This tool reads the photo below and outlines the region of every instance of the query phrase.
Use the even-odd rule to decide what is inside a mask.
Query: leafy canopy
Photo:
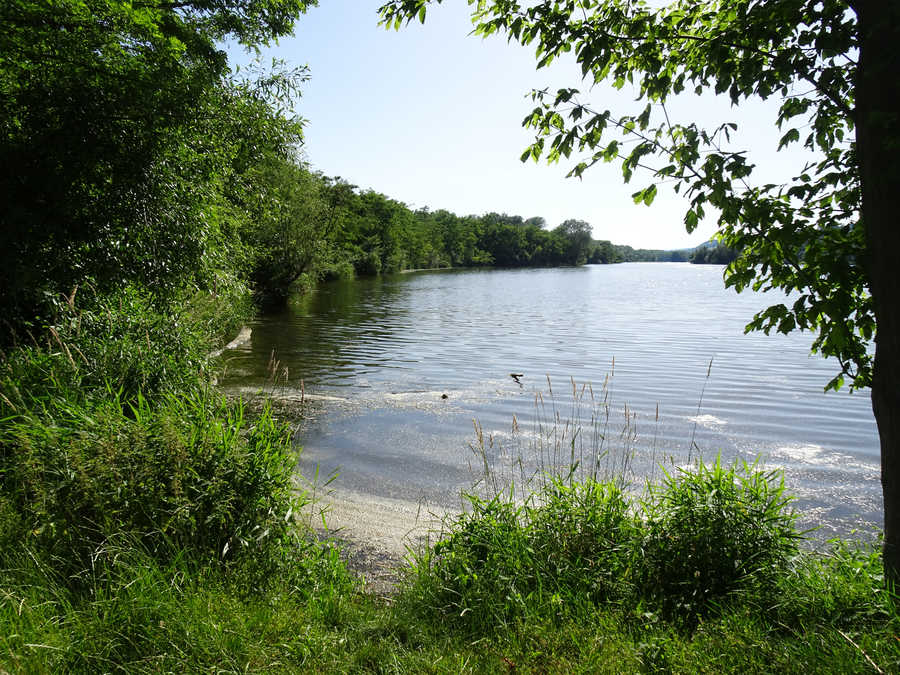
[[[16,332],[48,312],[47,298],[88,282],[101,291],[137,281],[159,298],[170,297],[186,283],[197,283],[199,269],[222,267],[209,256],[229,257],[221,248],[229,236],[226,214],[243,172],[265,150],[288,146],[299,138],[299,126],[283,118],[275,105],[303,74],[268,75],[249,83],[230,74],[218,41],[229,38],[253,47],[290,32],[294,18],[315,0],[201,0],[180,2],[113,0],[11,0],[0,4],[0,227],[8,241],[0,252],[0,329]]]
[[[796,328],[816,331],[812,350],[838,358],[842,370],[826,387],[838,389],[848,375],[854,389],[871,383],[875,318],[864,270],[864,231],[859,215],[860,185],[855,154],[853,85],[856,68],[856,16],[840,0],[681,0],[663,8],[640,0],[549,0],[521,3],[514,0],[471,0],[475,35],[504,34],[510,42],[534,46],[538,68],[547,66],[564,52],[574,52],[585,88],[605,81],[620,89],[628,85],[635,89],[638,108],[621,115],[592,106],[577,88],[533,91],[534,108],[522,124],[535,131],[535,139],[521,159],[572,160],[571,176],[578,176],[598,162],[619,162],[626,183],[642,168],[653,180],[634,194],[635,202],[652,204],[660,184],[667,184],[690,200],[683,222],[689,232],[709,213],[717,215],[719,241],[742,253],[725,271],[726,284],[740,291],[779,289],[792,293],[792,304],[776,304],[758,313],[746,329],[788,333]],[[754,167],[745,151],[729,148],[736,125],[728,121],[712,129],[669,119],[666,106],[673,96],[709,92],[727,97],[735,107],[751,98],[780,100],[777,123],[782,135],[778,150],[800,143],[819,158],[784,184],[754,183]],[[428,5],[443,0],[390,0],[380,8],[383,25],[397,28],[415,18],[424,22]]]

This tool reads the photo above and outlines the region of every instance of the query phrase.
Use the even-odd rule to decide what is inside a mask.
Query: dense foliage
[[[135,541],[150,556],[165,562],[189,550],[194,560],[229,563],[251,552],[256,564],[265,566],[281,554],[277,550],[295,534],[291,515],[306,499],[292,484],[296,455],[289,430],[267,411],[248,419],[243,404],[226,402],[222,395],[211,390],[205,376],[209,338],[200,313],[177,320],[158,312],[135,289],[125,289],[109,299],[79,298],[86,310],[65,303],[60,309],[46,343],[18,347],[3,356],[0,379],[0,547],[26,547],[74,578],[83,574],[113,541]]]
[[[618,481],[600,482],[551,479],[521,504],[504,492],[489,498],[470,496],[471,509],[452,521],[444,538],[417,560],[417,582],[421,605],[476,634],[513,622],[532,611],[559,615],[578,614],[599,603],[630,606],[641,605],[676,621],[693,622],[716,611],[720,604],[754,590],[765,597],[791,568],[800,536],[794,526],[795,515],[776,476],[746,465],[727,468],[718,462],[668,476],[639,501],[624,491]]]
[[[15,0],[0,6],[0,131],[0,196],[0,227],[7,239],[0,255],[0,310],[7,331],[18,332],[49,317],[47,301],[88,281],[101,291],[136,282],[161,301],[170,299],[188,285],[207,289],[223,283],[231,269],[221,261],[232,258],[236,212],[230,206],[242,189],[241,176],[266,152],[282,152],[300,136],[297,124],[280,116],[271,103],[289,93],[295,74],[270,75],[249,83],[230,76],[219,41],[228,37],[250,44],[262,43],[291,31],[293,20],[309,4],[303,0],[231,2],[133,3],[116,0],[78,0],[74,2]]]
[[[700,246],[690,253],[690,262],[696,264],[721,264],[726,265],[734,261],[738,255],[738,251],[727,246],[719,242],[710,242],[709,244]]]
[[[54,304],[86,284],[101,295],[131,283],[159,308],[182,304],[189,295],[234,297],[249,288],[260,302],[283,302],[290,293],[323,277],[452,266],[545,266],[672,258],[661,252],[641,251],[592,240],[590,224],[570,219],[549,230],[543,219],[504,215],[460,216],[444,211],[415,211],[384,195],[316,174],[299,157],[303,122],[287,115],[307,74],[303,68],[264,70],[254,66],[239,75],[229,69],[220,41],[231,38],[254,48],[290,31],[293,19],[311,3],[304,0],[236,3],[129,3],[113,0],[42,3],[19,0],[0,8],[5,31],[0,36],[0,122],[4,133],[0,149],[0,194],[6,195],[0,221],[9,243],[0,252],[0,336],[6,345],[43,331],[54,315]]]

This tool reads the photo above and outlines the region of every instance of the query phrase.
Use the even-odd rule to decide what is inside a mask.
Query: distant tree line
[[[502,267],[534,267],[646,261],[687,261],[690,252],[636,249],[593,238],[591,224],[572,218],[551,229],[544,218],[494,213],[460,216],[447,210],[411,209],[403,203],[371,190],[362,190],[339,177],[326,177],[288,158],[271,158],[257,171],[259,187],[246,238],[254,250],[251,280],[259,296],[275,300],[287,297],[297,281],[397,272],[402,270],[489,266]]]
[[[709,242],[698,247],[691,252],[690,258],[690,262],[696,264],[729,264],[737,258],[739,251],[729,247],[719,242]]]

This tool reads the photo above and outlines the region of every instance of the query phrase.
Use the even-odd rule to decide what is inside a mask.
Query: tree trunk
[[[900,6],[895,2],[880,1],[854,2],[857,13],[860,49],[856,85],[856,137],[861,186],[861,217],[866,231],[867,271],[877,324],[874,371],[872,386],[872,405],[880,436],[881,458],[881,476],[884,500],[884,567],[888,582],[900,587],[900,214],[900,66]]]

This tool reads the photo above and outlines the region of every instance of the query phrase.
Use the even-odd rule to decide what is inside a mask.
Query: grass
[[[826,554],[804,550],[781,478],[754,465],[698,464],[666,474],[639,494],[628,489],[633,415],[611,415],[608,385],[599,392],[572,384],[572,406],[558,405],[552,394],[536,399],[536,428],[513,437],[520,454],[511,457],[482,433],[476,445],[484,476],[469,498],[471,509],[448,521],[432,546],[412,554],[396,595],[388,603],[366,595],[333,546],[310,536],[298,514],[311,498],[293,480],[297,456],[288,429],[265,405],[252,411],[213,392],[206,379],[210,327],[233,323],[234,316],[206,303],[202,321],[167,330],[167,320],[146,298],[128,288],[118,297],[62,303],[58,322],[41,338],[4,354],[0,381],[0,672],[542,672],[759,672],[900,672],[900,618],[895,597],[885,589],[878,550],[836,541]],[[571,422],[584,413],[588,426]]]
[[[641,499],[628,496],[614,483],[548,483],[547,491],[523,503],[497,495],[490,499],[471,497],[472,509],[448,523],[442,540],[418,556],[396,603],[397,610],[429,626],[437,634],[493,646],[519,670],[584,672],[896,672],[900,665],[898,598],[884,588],[879,551],[835,541],[827,553],[812,553],[797,546],[799,537],[780,480],[752,465],[725,467],[718,463],[671,475]]]
[[[798,590],[788,606],[777,607],[777,614],[762,612],[751,604],[731,605],[688,630],[639,605],[585,604],[579,609],[536,608],[512,622],[483,625],[483,632],[468,632],[429,615],[416,597],[403,590],[393,605],[384,605],[357,591],[350,576],[333,573],[342,568],[336,555],[309,550],[297,552],[296,564],[307,572],[291,582],[289,573],[259,594],[243,594],[239,579],[177,561],[163,567],[131,545],[98,571],[90,592],[74,592],[53,571],[38,567],[23,551],[17,561],[4,559],[0,644],[0,667],[9,672],[383,672],[607,672],[758,673],[781,672],[896,672],[898,657],[896,642],[897,617],[890,605],[852,569],[865,561],[855,556],[852,563],[828,561],[830,572],[825,577],[797,571]],[[832,589],[822,604],[820,594],[826,585]]]
[[[521,502],[525,502],[533,493],[542,491],[549,481],[615,482],[621,486],[633,481],[632,464],[637,436],[636,414],[625,405],[620,416],[613,408],[612,398],[614,362],[613,369],[596,392],[591,384],[577,385],[574,379],[570,379],[568,392],[555,395],[551,379],[547,377],[547,394],[536,393],[531,421],[522,425],[514,415],[508,440],[485,435],[479,423],[475,421],[475,442],[471,446],[474,455],[478,478],[471,492],[484,496],[496,496],[510,491]]]

